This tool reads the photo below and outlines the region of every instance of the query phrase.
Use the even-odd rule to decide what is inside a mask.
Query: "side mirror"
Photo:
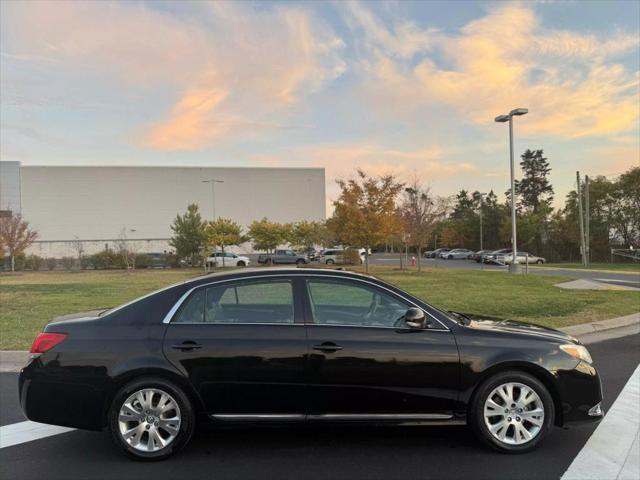
[[[412,329],[424,329],[429,323],[423,310],[413,307],[408,309],[405,315],[404,319],[407,326]]]

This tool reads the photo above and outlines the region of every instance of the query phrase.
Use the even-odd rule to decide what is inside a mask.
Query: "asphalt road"
[[[600,282],[640,288],[640,274],[635,274],[631,272],[623,273],[607,273],[592,271],[585,271],[577,269],[561,269],[531,266],[529,270],[529,274],[569,277],[577,279],[586,279],[600,281]],[[421,265],[433,268],[462,269],[474,270],[503,271],[507,271],[507,267],[499,265],[487,265],[473,261],[467,260],[423,259]],[[377,265],[399,266],[399,255],[383,254],[373,254],[370,258],[371,263]],[[411,256],[408,257],[410,262]]]
[[[249,428],[229,430],[205,430],[198,432],[189,446],[175,457],[165,462],[144,464],[128,460],[113,449],[106,433],[75,431],[6,448],[0,449],[0,477],[8,479],[92,479],[96,478],[141,479],[209,478],[222,479],[287,479],[291,478],[320,479],[448,479],[463,478],[486,479],[551,479],[560,477],[580,450],[594,429],[594,424],[568,430],[554,429],[539,449],[529,454],[510,456],[494,452],[480,445],[467,427],[325,427]],[[590,344],[589,348],[603,378],[604,408],[609,408],[640,361],[640,334]],[[3,425],[22,420],[16,400],[16,374],[0,374],[0,419]]]

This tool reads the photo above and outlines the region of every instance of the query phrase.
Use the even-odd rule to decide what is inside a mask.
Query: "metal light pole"
[[[218,183],[224,183],[224,181],[216,179],[211,179],[207,180],[202,180],[202,183],[210,183],[211,185],[212,201],[212,221],[216,221],[215,208],[215,184]]]
[[[479,209],[480,229],[480,250],[483,250],[483,215],[482,217],[483,211],[483,198],[488,194],[486,193],[480,193],[480,205]]]
[[[513,110],[506,115],[500,115],[495,118],[495,122],[503,123],[508,121],[509,125],[510,157],[511,196],[512,210],[512,260],[509,266],[509,271],[513,273],[520,273],[520,267],[517,258],[516,218],[515,182],[514,152],[513,139],[513,116],[520,116],[528,113],[528,109],[524,108],[518,108]]]

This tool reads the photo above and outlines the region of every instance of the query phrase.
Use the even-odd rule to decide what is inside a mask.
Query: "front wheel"
[[[307,263],[303,260],[303,259],[299,259],[296,261],[296,265],[302,265]]]
[[[123,453],[137,460],[146,461],[162,460],[170,456],[188,443],[195,429],[195,417],[190,401],[180,388],[162,378],[147,378],[133,381],[123,387],[115,396],[108,414],[108,424],[113,442]]]
[[[336,263],[335,262],[335,261],[331,259],[327,259],[329,260],[326,260],[326,264],[328,265]]]
[[[246,265],[247,264],[243,261],[238,261],[237,264],[238,267],[245,267]]]
[[[543,264],[544,262],[544,261],[540,259],[535,262],[537,264]]]
[[[552,398],[545,386],[536,378],[526,373],[517,371],[507,371],[491,377],[480,386],[474,397],[469,414],[470,424],[481,441],[499,451],[506,453],[523,453],[535,449],[553,425],[555,412]]]

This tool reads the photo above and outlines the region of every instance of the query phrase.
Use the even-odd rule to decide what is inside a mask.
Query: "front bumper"
[[[604,414],[602,407],[602,387],[599,375],[595,367],[581,360],[573,370],[557,372],[560,398],[562,399],[562,426],[568,426],[601,421]]]

